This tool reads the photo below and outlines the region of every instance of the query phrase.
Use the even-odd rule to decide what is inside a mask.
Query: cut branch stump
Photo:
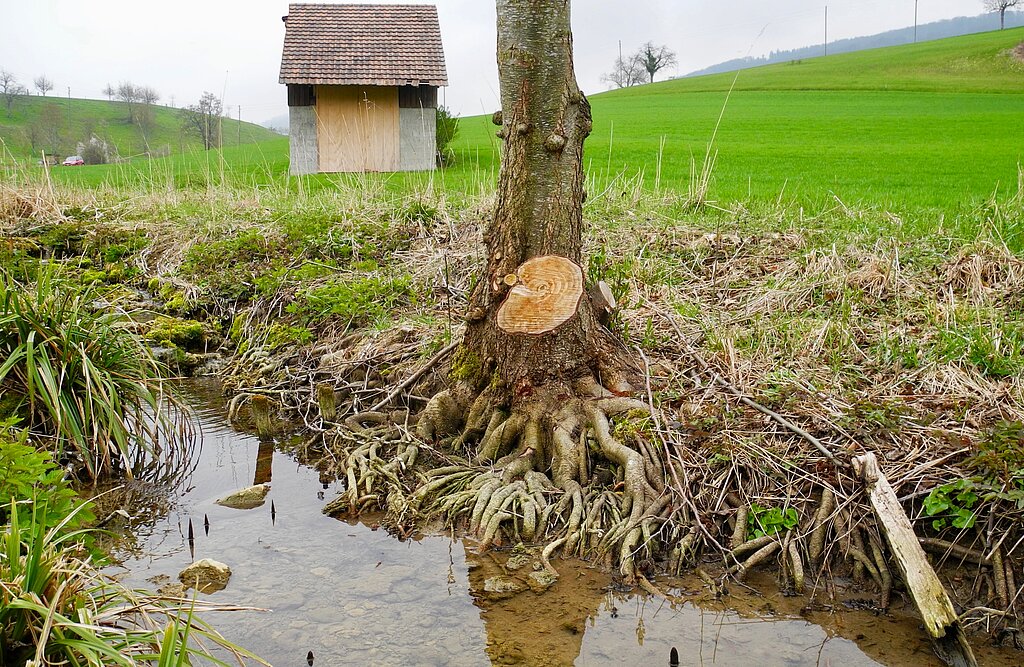
[[[575,315],[584,291],[584,282],[582,269],[570,259],[555,255],[546,255],[529,259],[520,266],[515,274],[505,275],[503,283],[512,287],[497,313],[497,325],[507,333],[536,334],[548,333]]]

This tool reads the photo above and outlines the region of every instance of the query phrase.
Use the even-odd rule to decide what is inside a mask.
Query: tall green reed
[[[130,328],[130,322],[122,314],[99,305],[94,289],[65,280],[59,268],[43,267],[33,282],[25,284],[5,272],[0,277],[3,290],[0,306],[0,410],[21,419],[36,443],[55,453],[56,459],[91,481],[108,474],[169,478],[184,470],[190,462],[194,440],[182,406],[168,387],[166,368],[154,359],[149,349]]]

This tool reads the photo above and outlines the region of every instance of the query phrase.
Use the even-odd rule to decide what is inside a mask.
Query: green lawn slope
[[[121,157],[139,156],[149,150],[157,154],[181,153],[202,145],[199,137],[182,131],[181,109],[157,105],[150,106],[152,121],[145,134],[136,123],[130,123],[128,108],[124,103],[101,100],[33,96],[16,97],[9,117],[4,107],[0,105],[0,136],[8,153],[16,157],[38,157],[41,149],[62,157],[77,152],[78,144],[93,135],[114,146]],[[265,128],[249,123],[223,118],[224,145],[265,141],[279,136]],[[33,127],[38,128],[35,151],[29,130]]]
[[[735,73],[669,81],[591,95],[595,128],[586,146],[586,162],[596,188],[614,182],[687,191],[698,187],[709,144],[715,160],[707,193],[708,198],[724,202],[782,198],[815,205],[882,206],[895,211],[927,208],[947,212],[978,204],[996,193],[1017,192],[1024,146],[1024,63],[1011,57],[1010,50],[1024,40],[1024,28],[766,66]],[[464,118],[456,149],[461,163],[492,170],[498,146],[489,117]]]
[[[1014,29],[767,66],[728,74],[675,80],[590,95],[595,126],[585,148],[589,196],[609,196],[636,188],[670,190],[731,208],[735,203],[778,202],[806,206],[809,211],[876,208],[929,225],[967,213],[974,219],[989,200],[1001,201],[1020,192],[1024,153],[1024,64],[1009,53],[1024,40],[1024,28]],[[256,127],[244,124],[239,142],[234,123],[225,118],[224,151],[201,151],[193,140],[183,139],[174,110],[159,108],[162,142],[173,149],[170,157],[111,165],[52,170],[54,181],[82,186],[155,184],[191,188],[225,185],[331,188],[344,182],[375,183],[397,194],[425,186],[442,188],[453,195],[491,191],[496,181],[500,146],[489,116],[463,118],[452,165],[440,172],[380,175],[319,175],[289,180],[287,140]],[[138,129],[128,126],[122,104],[78,100],[83,116],[90,104],[108,114],[105,129],[120,142],[136,146]]]

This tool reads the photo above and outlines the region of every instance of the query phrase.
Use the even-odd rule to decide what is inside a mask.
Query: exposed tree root
[[[511,405],[486,388],[469,400],[459,399],[460,391],[437,392],[420,415],[416,429],[420,439],[439,448],[452,463],[419,475],[418,483],[407,479],[420,448],[405,434],[390,433],[391,441],[379,439],[388,426],[388,414],[370,411],[344,418],[345,429],[332,430],[333,467],[346,482],[345,500],[330,504],[331,511],[358,512],[377,505],[395,516],[429,517],[451,525],[461,523],[480,539],[482,548],[512,540],[547,542],[541,559],[546,569],[557,575],[549,560],[559,548],[563,554],[596,557],[618,565],[625,580],[634,582],[639,559],[650,559],[665,541],[658,536],[673,519],[673,496],[665,490],[665,463],[658,450],[643,443],[648,439],[631,436],[651,415],[651,407],[641,401],[621,396],[590,379],[568,387],[550,387]],[[688,527],[689,540],[676,559],[689,558],[696,541],[696,526]],[[628,446],[619,430],[629,438]]]

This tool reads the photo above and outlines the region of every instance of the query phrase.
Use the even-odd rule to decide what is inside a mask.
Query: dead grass
[[[853,455],[872,450],[915,521],[918,534],[932,539],[949,586],[968,618],[995,627],[1009,620],[975,609],[986,606],[1020,615],[1024,578],[1023,515],[1013,494],[1020,479],[989,477],[975,465],[1009,424],[1024,422],[1024,264],[995,231],[970,240],[901,234],[902,223],[883,213],[842,207],[812,216],[801,210],[709,210],[669,196],[654,197],[628,188],[593,198],[587,206],[589,277],[608,281],[621,304],[614,327],[647,357],[658,420],[643,431],[647,443],[663,450],[664,473],[675,480],[669,518],[636,557],[648,567],[682,567],[713,555],[732,565],[750,535],[755,508],[795,509],[798,523],[778,527],[778,549],[767,558],[793,587],[796,559],[807,569],[807,586],[824,596],[834,576],[852,574],[874,586],[883,607],[892,593],[885,549],[858,481],[846,465]],[[145,221],[152,243],[137,259],[149,275],[160,275],[201,301],[201,288],[179,274],[184,255],[194,245],[257,228],[273,243],[283,238],[282,222],[318,210],[342,236],[360,220],[389,220],[380,233],[402,226],[409,239],[376,259],[376,268],[356,269],[354,257],[343,272],[395,272],[410,276],[413,296],[382,320],[356,331],[337,319],[317,323],[310,344],[268,345],[266,331],[273,322],[288,321],[287,307],[302,289],[334,279],[333,274],[307,283],[287,283],[274,295],[231,304],[223,314],[241,318],[245,345],[226,372],[237,410],[249,396],[265,395],[304,420],[312,433],[336,428],[324,422],[315,398],[317,385],[329,383],[340,405],[336,424],[367,410],[447,343],[462,336],[461,320],[481,257],[480,231],[492,203],[485,197],[457,206],[437,195],[413,195],[398,201],[371,200],[356,192],[335,192],[295,201],[273,196],[190,202],[186,196],[96,205],[127,225]],[[934,527],[923,500],[964,479],[978,485],[971,528]],[[398,442],[407,443],[409,419],[447,378],[441,363],[398,399]],[[839,466],[800,436],[745,404],[724,385],[786,417],[831,451]],[[412,202],[428,205],[429,215],[411,218],[400,214]],[[993,213],[1011,220],[1020,195]],[[442,464],[444,453],[422,446],[423,457]],[[824,495],[836,498],[835,506],[820,515]],[[818,537],[824,536],[824,553],[814,553]]]

